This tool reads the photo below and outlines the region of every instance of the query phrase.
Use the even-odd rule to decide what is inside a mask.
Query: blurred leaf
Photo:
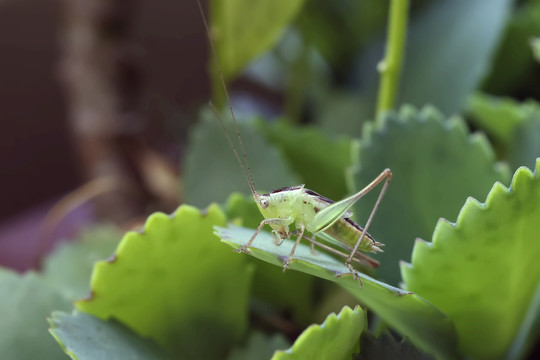
[[[269,142],[275,145],[283,152],[292,168],[300,177],[301,182],[311,189],[335,200],[339,200],[346,195],[347,191],[345,181],[345,171],[351,164],[351,158],[350,139],[345,137],[332,139],[324,133],[315,128],[304,128],[294,127],[284,122],[269,124],[263,124],[262,130]]]
[[[0,268],[0,354],[3,359],[32,360],[37,358],[50,360],[57,359],[67,359],[61,348],[47,332],[47,325],[46,318],[53,309],[68,310],[71,306],[69,301],[63,297],[40,276],[31,272],[22,275]]]
[[[276,350],[287,348],[291,345],[289,343],[281,334],[277,334],[270,336],[259,332],[255,332],[251,334],[245,347],[235,349],[228,355],[228,360],[267,360],[273,355]]]
[[[315,121],[325,133],[345,135],[352,137],[360,136],[363,123],[374,115],[374,100],[363,94],[347,91],[335,91],[331,90],[325,92],[315,100],[314,111]]]
[[[476,93],[469,98],[467,111],[470,116],[473,123],[492,136],[503,143],[508,144],[512,139],[517,127],[524,122],[529,115],[534,106],[522,106],[516,101],[510,98],[503,98],[481,93]]]
[[[315,46],[328,62],[343,72],[348,69],[349,63],[353,60],[358,49],[368,41],[378,31],[384,26],[387,16],[388,2],[379,0],[343,1],[310,0],[306,4],[298,19],[298,24],[305,40],[310,45]]]
[[[468,198],[460,212],[456,224],[443,220],[439,221],[433,235],[433,242],[429,243],[419,240],[415,244],[411,264],[402,264],[402,273],[407,288],[430,300],[448,314],[454,321],[459,337],[459,348],[471,358],[484,359],[503,358],[515,339],[531,305],[537,307],[537,301],[532,302],[540,282],[540,264],[538,260],[540,245],[537,238],[540,231],[540,158],[536,164],[535,174],[523,166],[515,173],[510,190],[496,182],[483,204],[472,198]]]
[[[261,0],[257,1],[243,0],[211,0],[210,4],[211,26],[211,33],[224,76],[226,80],[233,78],[253,59],[274,45],[280,37],[284,29],[294,18],[303,6],[304,0],[277,0],[267,1]]]
[[[96,263],[92,277],[90,296],[76,303],[78,309],[103,319],[115,318],[139,334],[153,339],[167,348],[175,351],[179,356],[203,359],[220,357],[244,334],[247,324],[247,305],[251,271],[241,256],[236,256],[226,247],[220,246],[212,232],[214,225],[225,225],[225,216],[215,204],[202,213],[193,207],[183,205],[171,217],[161,213],[151,214],[142,232],[128,232],[122,240],[113,259]],[[208,339],[212,339],[212,346],[208,346]]]
[[[353,310],[348,307],[344,307],[341,312],[337,315],[333,313],[328,316],[322,325],[312,325],[305,330],[298,338],[290,349],[276,352],[272,360],[316,359],[350,359],[352,354],[358,351],[358,340],[361,333],[367,329],[367,313],[358,306]]]
[[[396,359],[405,360],[431,359],[431,357],[422,353],[412,344],[408,340],[404,339],[400,342],[396,341],[392,335],[387,332],[378,338],[368,332],[363,332],[360,341],[360,353],[353,357],[353,360],[366,360],[370,359],[387,360],[392,360]]]
[[[469,135],[464,122],[457,118],[447,120],[433,108],[426,108],[420,112],[410,107],[403,107],[399,113],[389,113],[379,124],[367,123],[358,146],[358,170],[353,174],[357,190],[368,184],[385,168],[390,168],[393,172],[393,177],[387,192],[369,230],[376,240],[385,244],[385,252],[378,255],[381,265],[378,271],[382,278],[391,284],[398,284],[401,279],[399,271],[399,260],[409,258],[416,237],[428,238],[432,234],[436,221],[441,217],[451,218],[457,214],[467,196],[481,197],[486,195],[491,185],[496,181],[508,182],[509,178],[508,169],[495,162],[494,153],[485,138],[481,134]],[[376,189],[355,204],[354,212],[360,224],[366,221],[380,191]]]
[[[540,106],[536,105],[536,111],[530,114],[529,118],[517,128],[509,146],[508,159],[512,169],[516,169],[520,166],[525,166],[533,168],[535,163],[535,159],[540,156]]]
[[[185,202],[198,206],[206,206],[212,202],[224,202],[229,194],[235,191],[239,191],[245,194],[250,194],[249,186],[219,124],[215,118],[209,119],[208,115],[191,130],[190,139],[184,159],[184,187],[183,191]],[[255,183],[258,191],[268,191],[287,186],[297,185],[298,181],[289,169],[282,155],[270,145],[253,129],[253,125],[240,122],[239,127]],[[228,121],[227,130],[235,144],[237,144],[235,137],[236,131]],[[241,152],[240,146],[236,145],[238,151]]]
[[[535,37],[530,40],[530,44],[533,51],[533,55],[536,61],[539,62],[540,62],[540,37]]]
[[[255,268],[254,277],[252,283],[251,296],[257,299],[273,305],[291,314],[296,322],[302,324],[309,322],[313,315],[314,295],[316,282],[316,278],[300,272],[293,272],[284,276],[282,270],[270,264],[250,258],[252,264]],[[229,221],[242,220],[241,225],[254,229],[258,227],[263,218],[259,210],[254,201],[251,197],[248,198],[240,194],[236,193],[230,196],[224,208]]]
[[[89,284],[93,266],[96,261],[105,259],[113,253],[122,235],[117,228],[110,226],[102,226],[86,230],[76,241],[62,244],[45,260],[43,271],[44,278],[49,281],[51,286],[57,288],[65,298],[73,301],[86,295],[90,288]]]
[[[113,320],[105,321],[87,314],[76,312],[71,314],[60,312],[54,312],[49,320],[51,327],[50,332],[69,356],[73,359],[84,360],[121,360],[125,359],[138,360],[145,360],[170,359],[161,348],[149,340],[139,337],[129,329]]]
[[[505,157],[509,162],[512,169],[516,169],[520,166],[524,165],[530,167],[534,167],[536,157],[540,156],[540,115],[540,104],[533,100],[528,100],[522,103],[516,101],[509,98],[502,98],[486,95],[478,94],[470,98],[469,105],[469,114],[473,122],[482,128],[496,139],[503,143],[505,148]]]
[[[398,104],[411,104],[419,107],[429,104],[434,105],[447,115],[458,113],[464,105],[469,94],[475,89],[487,70],[492,56],[506,22],[512,0],[441,0],[432,3],[426,10],[411,21],[405,59],[398,97]]]
[[[540,1],[535,0],[522,1],[510,18],[492,62],[491,69],[482,86],[485,91],[493,94],[502,95],[506,95],[513,91],[516,87],[523,83],[531,81],[534,87],[538,81],[538,76],[530,77],[536,67],[529,44],[530,38],[540,34]]]
[[[416,295],[377,281],[362,273],[359,274],[363,287],[352,276],[344,263],[322,252],[312,256],[309,246],[301,243],[296,250],[289,269],[301,271],[337,283],[345,288],[354,295],[357,299],[375,312],[387,323],[427,352],[444,357],[450,357],[455,356],[456,340],[453,325],[447,317],[429,302]],[[270,233],[261,230],[248,251],[253,256],[282,268],[284,262],[287,258],[294,243],[294,240],[285,240],[280,246],[276,246]],[[239,248],[248,242],[254,230],[233,226],[227,228],[217,228],[217,235],[226,243],[235,248]]]

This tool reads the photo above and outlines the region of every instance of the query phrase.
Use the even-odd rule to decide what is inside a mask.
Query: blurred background
[[[0,142],[0,265],[22,270],[36,266],[39,256],[51,247],[55,239],[71,236],[84,225],[97,221],[107,221],[130,227],[154,210],[170,212],[179,204],[178,176],[180,155],[186,132],[198,104],[209,99],[209,81],[206,73],[207,39],[195,1],[18,1],[3,1],[0,5]]]

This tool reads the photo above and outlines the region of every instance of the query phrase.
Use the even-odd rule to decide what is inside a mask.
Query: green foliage
[[[70,357],[75,360],[94,360],[98,359],[117,360],[127,359],[138,360],[163,360],[172,358],[155,344],[147,339],[142,339],[127,328],[114,320],[105,321],[84,313],[74,312],[70,314],[59,312],[54,312],[49,320],[51,327],[50,332]],[[46,357],[39,356],[45,360]]]
[[[53,309],[69,310],[69,301],[37,274],[30,272],[24,275],[19,275],[7,270],[0,269],[0,356],[5,359],[30,360],[36,359],[37,353],[41,359],[67,359],[53,339],[47,333],[47,325],[46,318]]]
[[[363,332],[360,341],[360,353],[353,357],[353,360],[365,360],[369,359],[390,360],[396,359],[405,360],[431,359],[431,357],[422,353],[409,342],[408,340],[404,339],[399,342],[389,333],[385,333],[378,337],[376,337],[368,332]]]
[[[505,144],[510,143],[516,130],[530,115],[534,108],[533,104],[523,106],[519,106],[517,101],[510,98],[502,98],[481,93],[477,93],[469,98],[468,107],[468,113],[474,124],[497,140]]]
[[[106,258],[113,254],[121,235],[119,230],[111,226],[103,226],[84,231],[79,238],[75,241],[62,244],[46,259],[42,270],[46,280],[54,287],[58,287],[58,291],[67,299],[74,301],[86,295],[89,290],[89,281],[92,271],[95,262]]]
[[[441,0],[435,2],[411,24],[402,79],[398,97],[401,104],[409,104],[421,107],[430,103],[447,115],[452,115],[462,109],[468,96],[477,86],[482,77],[488,69],[489,61],[504,27],[511,4],[511,0],[482,0],[478,1],[460,0]]]
[[[66,359],[65,355],[47,332],[46,317],[54,310],[69,310],[74,299],[83,295],[88,291],[89,279],[94,261],[105,258],[111,254],[117,242],[118,231],[111,227],[98,227],[83,232],[80,241],[61,244],[50,256],[45,262],[42,274],[31,272],[21,275],[0,268],[0,327],[0,352],[2,358],[11,359],[35,359],[37,354],[43,359]]]
[[[231,192],[238,191],[250,195],[249,186],[238,163],[231,150],[217,120],[208,113],[202,115],[204,119],[191,130],[189,147],[185,155],[184,166],[186,174],[183,179],[183,192],[186,202],[193,205],[203,207],[213,202],[224,202]],[[282,154],[266,142],[253,128],[253,123],[240,122],[239,126],[246,151],[249,155],[250,167],[258,190],[272,190],[288,185],[296,185],[298,181],[289,168]],[[231,122],[227,122],[227,130],[231,137],[236,141],[236,131]]]
[[[276,352],[271,360],[336,359],[350,359],[352,354],[358,351],[358,339],[361,333],[367,329],[367,312],[358,306],[353,310],[345,306],[338,315],[333,313],[328,316],[322,325],[312,325],[305,330],[298,338],[289,350]]]
[[[202,358],[213,358],[223,355],[230,346],[241,339],[247,327],[247,300],[252,271],[245,265],[244,258],[232,255],[226,247],[216,247],[216,240],[212,232],[212,225],[225,225],[225,216],[214,204],[205,213],[189,206],[181,206],[171,217],[161,213],[152,214],[141,232],[130,232],[124,236],[113,258],[96,264],[92,277],[90,296],[76,303],[77,309],[104,319],[115,318],[142,336],[149,337],[181,356]],[[212,338],[212,346],[208,346],[208,338]]]
[[[281,271],[292,245],[291,239],[276,247],[272,235],[262,230],[246,255],[234,253],[213,234],[215,226],[222,241],[237,249],[248,241],[263,218],[250,197],[231,192],[250,193],[246,180],[213,114],[205,111],[190,135],[182,170],[183,200],[200,207],[219,202],[202,211],[183,204],[174,215],[152,214],[142,231],[126,233],[112,258],[92,264],[110,255],[120,237],[115,229],[105,228],[85,235],[81,241],[63,245],[45,261],[42,273],[17,274],[0,269],[0,357],[10,359],[76,359],[105,359],[226,358],[231,359],[302,358],[406,359],[427,358],[524,358],[540,335],[540,276],[538,236],[540,229],[540,109],[537,100],[539,68],[533,57],[538,50],[540,0],[411,0],[407,54],[403,74],[389,72],[391,83],[402,80],[398,91],[388,90],[384,98],[397,97],[405,106],[369,122],[377,102],[376,69],[389,2],[375,0],[213,1],[209,2],[210,30],[227,84],[244,72],[253,81],[264,78],[289,117],[272,123],[239,117],[239,128],[259,192],[301,184],[337,201],[361,188],[387,167],[393,171],[392,183],[369,230],[376,240],[385,243],[384,252],[375,256],[382,264],[356,280],[340,259],[319,250],[313,255],[307,244],[300,244],[288,271]],[[373,191],[355,204],[354,213],[360,224],[366,221],[378,193]],[[90,295],[76,303],[77,312],[54,312],[50,320],[52,337],[46,332],[46,317],[54,310],[69,311],[72,301],[86,293],[91,275]],[[460,117],[445,118],[461,111],[467,102],[467,117],[482,134],[471,134]],[[216,106],[221,110],[221,84],[213,64],[212,81]],[[240,153],[241,149],[227,111],[224,124]],[[508,190],[509,170],[524,165],[537,168],[535,173],[519,167]],[[375,318],[376,337],[367,331],[367,311]],[[404,23],[406,11],[400,9],[392,24]],[[339,315],[330,314],[322,325],[315,325],[331,311],[344,308]],[[245,72],[245,67],[258,57],[264,58]],[[471,96],[482,81],[482,92]],[[385,45],[396,50],[396,40]]]
[[[341,260],[337,260],[325,253],[311,254],[309,246],[301,243],[296,250],[288,271],[296,270],[338,283],[349,291],[361,302],[377,313],[384,321],[397,330],[410,337],[413,342],[429,353],[438,354],[444,357],[455,355],[455,334],[452,324],[446,316],[431,304],[414,293],[410,293],[375,280],[365,274],[359,273],[361,283],[354,279],[352,275]],[[263,231],[255,239],[249,251],[250,255],[275,265],[282,267],[295,241],[286,240],[279,246],[274,245],[272,234]],[[227,228],[217,228],[217,235],[226,243],[234,248],[238,248],[247,243],[253,233],[252,229],[231,226]]]
[[[537,312],[538,302],[534,300],[540,279],[540,267],[538,260],[540,245],[537,240],[540,230],[540,158],[536,164],[535,174],[523,167],[517,170],[509,190],[497,182],[488,195],[485,204],[469,197],[460,212],[456,225],[441,219],[435,230],[432,244],[419,240],[415,244],[411,265],[402,263],[402,272],[407,289],[415,292],[429,300],[447,314],[454,321],[459,337],[459,345],[462,352],[474,358],[490,359],[503,357],[514,341],[523,341],[517,336],[532,305]]]
[[[290,346],[288,342],[280,333],[272,336],[267,336],[259,332],[253,332],[250,336],[245,347],[241,348],[235,349],[230,353],[227,359],[230,360],[267,360],[273,355],[276,350],[287,348]]]
[[[497,140],[500,145],[499,151],[506,157],[512,169],[516,169],[522,165],[533,167],[535,160],[540,154],[540,143],[538,140],[540,137],[540,105],[535,100],[528,100],[522,103],[516,101],[509,98],[504,98],[480,94],[477,94],[469,100],[469,113],[471,118],[475,124],[483,129]]]
[[[536,0],[527,0],[525,1],[517,2],[517,8],[509,19],[504,33],[492,62],[491,70],[487,76],[482,87],[484,91],[498,95],[508,95],[510,91],[524,87],[529,88],[537,95],[540,94],[534,90],[537,86],[538,77],[530,74],[538,74],[538,71],[535,72],[535,64],[529,44],[531,37],[540,35],[540,1]]]
[[[212,36],[225,79],[230,79],[239,73],[250,61],[275,44],[280,37],[284,29],[301,9],[303,5],[304,0],[280,0],[266,1],[232,0],[225,1],[219,0],[212,0],[210,5],[211,29]]]
[[[540,63],[540,39],[539,37],[535,37],[530,40],[530,42],[531,46],[535,60]]]
[[[366,124],[362,137],[358,143],[356,170],[353,174],[356,191],[369,183],[385,168],[391,168],[394,174],[391,184],[369,231],[380,242],[386,245],[384,253],[378,255],[381,265],[379,273],[383,279],[391,284],[398,284],[401,279],[398,264],[400,260],[409,258],[416,237],[429,238],[436,222],[441,217],[451,219],[455,217],[467,196],[484,197],[492,184],[496,181],[508,182],[509,176],[507,169],[496,163],[492,149],[484,137],[478,134],[474,135],[469,134],[463,121],[457,118],[446,120],[440,113],[429,107],[419,112],[410,107],[403,107],[399,113],[390,113],[382,122]],[[373,206],[378,192],[373,191],[355,204],[354,212],[360,223],[365,222]]]

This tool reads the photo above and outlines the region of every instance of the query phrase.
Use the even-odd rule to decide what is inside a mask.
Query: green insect
[[[247,252],[255,239],[265,225],[269,225],[272,229],[276,245],[281,245],[284,240],[296,236],[296,240],[287,259],[284,264],[283,271],[287,269],[294,257],[294,253],[301,240],[305,238],[310,241],[312,252],[314,245],[333,253],[346,258],[345,264],[350,271],[358,279],[358,275],[350,263],[354,261],[372,267],[377,267],[379,262],[360,252],[383,252],[380,248],[383,244],[376,242],[367,231],[391,180],[392,174],[391,169],[385,169],[366,187],[355,194],[340,201],[335,202],[304,187],[304,185],[282,188],[266,194],[258,192],[255,186],[246,154],[217,57],[208,26],[200,2],[199,6],[219,74],[236,131],[237,138],[243,157],[243,162],[218,113],[214,107],[210,104],[228,141],[249,185],[254,200],[264,218],[248,242],[240,248],[234,251],[241,252]],[[384,183],[374,206],[364,228],[360,226],[351,219],[352,214],[349,210],[352,205],[383,181]],[[348,255],[332,247],[316,241],[315,236],[328,243],[346,250]],[[308,232],[312,237],[307,236]]]

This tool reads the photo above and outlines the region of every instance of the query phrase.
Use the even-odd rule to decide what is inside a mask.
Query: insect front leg
[[[237,252],[244,252],[246,253],[248,248],[250,247],[256,237],[260,232],[262,229],[264,225],[270,224],[274,224],[286,226],[290,224],[293,220],[289,218],[284,219],[280,218],[267,218],[263,220],[262,220],[254,234],[253,234],[248,242],[240,248],[239,249],[235,249],[232,251]]]
[[[300,232],[294,245],[292,249],[291,250],[290,254],[285,263],[283,269],[283,271],[287,270],[288,267],[293,258],[294,253],[297,247],[303,237],[304,237],[305,227],[302,223],[301,227]]]

